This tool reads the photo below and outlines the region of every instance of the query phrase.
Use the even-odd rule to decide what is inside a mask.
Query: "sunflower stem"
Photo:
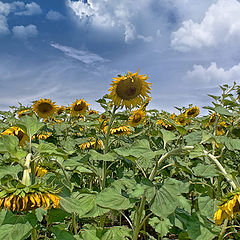
[[[26,156],[26,160],[24,166],[25,168],[23,173],[22,182],[24,185],[29,186],[31,185],[31,181],[30,177],[29,168],[31,160],[32,154],[30,153]]]
[[[225,218],[224,223],[222,227],[221,231],[219,235],[218,240],[223,240],[224,234],[225,234],[228,222],[228,219],[226,219]]]
[[[31,240],[38,240],[38,237],[36,228],[33,228],[32,231]]]
[[[73,232],[76,236],[77,232],[77,227],[76,220],[76,216],[74,212],[72,212],[72,222]]]
[[[204,154],[214,162],[218,168],[222,173],[226,180],[227,180],[234,190],[238,189],[237,188],[237,187],[234,181],[232,181],[234,180],[230,178],[228,173],[227,173],[225,169],[217,159],[215,156],[209,153],[205,150],[204,151],[203,150]]]

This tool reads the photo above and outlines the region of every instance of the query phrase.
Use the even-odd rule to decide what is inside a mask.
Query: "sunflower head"
[[[185,114],[182,113],[178,115],[175,120],[175,123],[180,125],[185,126],[189,123],[189,121],[185,115]]]
[[[109,97],[113,102],[116,106],[121,107],[131,108],[139,106],[143,104],[144,100],[144,99],[149,97],[150,89],[150,83],[146,82],[148,78],[148,76],[142,75],[138,75],[138,71],[135,73],[128,72],[125,76],[120,76],[116,78],[112,78],[114,79],[109,90],[110,92]]]
[[[88,109],[88,106],[91,104],[88,104],[85,100],[81,99],[79,100],[77,99],[71,106],[71,114],[72,116],[76,116],[80,115],[85,114]]]
[[[59,115],[63,113],[66,109],[64,106],[59,106],[61,107],[57,107],[57,114]]]
[[[184,114],[185,114],[185,116],[189,118],[193,118],[197,116],[200,112],[199,107],[195,106],[195,107],[190,108],[186,110]]]
[[[88,113],[88,115],[97,114],[98,114],[98,111],[94,110],[90,110]]]
[[[32,107],[33,107],[33,111],[41,118],[45,118],[52,117],[57,111],[57,104],[56,106],[54,101],[53,103],[50,99],[45,99],[41,98],[40,100],[35,101]]]
[[[127,126],[118,126],[120,127],[111,128],[110,130],[110,134],[120,136],[127,135],[131,133],[131,129]],[[106,135],[107,131],[108,126],[107,126],[103,128]]]
[[[29,141],[29,137],[28,136],[21,128],[14,126],[13,126],[1,133],[1,135],[9,135],[16,136],[18,138],[19,142],[19,146],[21,146],[25,144],[27,140],[28,141]]]
[[[174,125],[171,124],[161,119],[157,121],[156,124],[161,125],[165,130],[172,131],[175,129]]]
[[[102,141],[98,139],[99,140],[92,140],[91,142],[91,140],[88,142],[83,143],[79,145],[79,148],[83,150],[88,149],[97,149],[97,150],[101,149],[102,146],[103,148],[103,143]]]
[[[20,118],[27,115],[32,116],[33,114],[32,109],[25,109],[18,112],[18,118]]]
[[[132,115],[130,116],[128,120],[129,124],[129,125],[134,127],[138,125],[143,122],[144,119],[146,115],[146,112],[140,109],[135,111],[134,111]]]

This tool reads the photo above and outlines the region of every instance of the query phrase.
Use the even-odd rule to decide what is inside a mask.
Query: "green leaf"
[[[102,236],[101,240],[115,240],[113,239],[121,240],[125,240],[128,238],[126,237],[131,237],[130,233],[130,229],[126,228],[128,227],[122,226],[115,226],[117,227],[112,227]]]
[[[219,136],[216,138],[220,140],[220,142],[221,142],[225,145],[228,150],[232,151],[236,150],[240,150],[240,139],[233,139],[223,136]]]
[[[4,153],[8,152],[12,155],[14,155],[16,153],[19,142],[18,138],[16,136],[6,135],[2,135],[2,137],[0,139],[0,153]]]
[[[198,203],[199,209],[202,215],[203,215],[209,218],[209,219],[213,219],[214,214],[217,209],[218,209],[217,204],[217,200],[214,200],[209,197],[209,196],[205,196],[203,197],[199,197],[198,199]]]
[[[70,214],[66,212],[61,209],[55,209],[53,208],[49,211],[48,216],[49,216],[48,219],[48,223],[51,224],[54,222],[63,222],[65,218],[70,216]]]
[[[169,220],[170,219],[166,218],[163,220],[158,219],[160,218],[154,217],[150,219],[149,220],[149,224],[153,227],[156,232],[160,234],[161,237],[165,236],[169,231],[169,230],[172,225]]]
[[[110,209],[119,210],[123,210],[131,208],[133,206],[130,202],[129,199],[120,194],[116,189],[112,188],[107,188],[102,191],[103,192],[98,193],[96,198],[96,202],[99,206]]]
[[[89,153],[91,155],[90,158],[91,160],[98,161],[114,161],[117,157],[116,153],[110,152],[106,153],[108,154],[104,154],[98,153],[98,152],[94,150],[90,150]]]
[[[202,138],[202,132],[200,131],[196,131],[192,132],[184,137],[185,141],[186,139],[186,144],[189,145],[195,145],[201,142]]]
[[[214,165],[205,165],[200,163],[200,164],[196,165],[198,166],[192,168],[193,171],[196,176],[198,176],[208,178],[214,177],[219,175],[217,170]]]
[[[19,165],[15,165],[17,166],[1,166],[0,169],[0,179],[6,176],[7,175],[9,175],[15,178],[17,178],[17,174],[23,170],[21,166]]]
[[[56,240],[75,240],[74,236],[70,232],[63,229],[62,230],[60,226],[55,226],[50,228],[51,232],[53,232],[56,238]]]
[[[17,121],[16,125],[20,127],[30,138],[40,130],[44,125],[44,123],[40,122],[38,118],[35,116],[23,116],[22,118]]]
[[[233,116],[233,114],[231,113],[226,109],[221,106],[217,106],[216,108],[215,106],[215,111],[221,115],[229,116]]]
[[[170,131],[164,130],[166,129],[161,129],[160,132],[161,130],[163,141],[164,141],[164,145],[165,147],[168,142],[173,140],[177,138],[176,137],[174,133]]]
[[[38,149],[40,154],[46,156],[44,155],[49,156],[53,156],[51,155],[66,157],[67,155],[67,153],[63,150],[59,148],[58,148],[52,143],[40,143]]]

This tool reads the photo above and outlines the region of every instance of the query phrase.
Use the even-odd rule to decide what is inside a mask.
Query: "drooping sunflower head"
[[[88,142],[83,143],[79,145],[79,148],[83,150],[88,149],[96,149],[98,150],[102,148],[103,146],[103,142],[99,139],[97,140],[92,140],[91,142],[91,140]]]
[[[168,121],[164,121],[163,119],[161,119],[157,121],[156,124],[161,125],[165,130],[172,131],[175,129],[174,125],[171,125],[173,124],[166,122]]]
[[[71,106],[71,115],[73,116],[77,116],[83,114],[85,114],[88,109],[88,106],[91,104],[88,104],[85,100],[81,99],[79,100],[77,99]]]
[[[33,114],[32,109],[25,109],[18,112],[18,118],[20,118],[27,115],[32,116]]]
[[[185,114],[185,116],[189,118],[193,118],[197,116],[200,112],[199,107],[195,106],[195,107],[190,108],[186,110],[184,114]]]
[[[188,125],[186,124],[190,122],[189,121],[185,115],[185,114],[182,113],[178,115],[175,120],[175,123],[180,125],[184,126]]]
[[[111,128],[110,130],[110,134],[120,136],[127,135],[131,133],[131,129],[127,126],[118,126],[120,127]],[[104,129],[105,133],[107,133],[107,125]]]
[[[45,99],[41,98],[40,100],[35,101],[35,102],[32,107],[33,107],[33,111],[41,118],[45,118],[52,117],[57,111],[57,104],[56,106],[54,101],[53,103],[50,99]]]
[[[222,204],[218,206],[218,210],[215,213],[213,219],[214,220],[216,225],[221,225],[223,221],[223,220],[227,219],[231,220],[232,219],[238,214],[240,214],[240,195],[238,192],[237,194],[233,194],[226,199],[224,200]]]
[[[134,111],[132,115],[130,116],[128,120],[129,124],[129,125],[134,127],[138,125],[143,122],[144,119],[146,115],[146,112],[140,109],[135,111]]]
[[[98,111],[94,110],[90,110],[88,113],[88,115],[97,114],[98,114]]]
[[[13,126],[1,133],[1,135],[9,135],[16,136],[18,138],[19,142],[19,146],[21,146],[25,144],[27,140],[28,141],[29,141],[29,137],[21,128],[14,126]]]
[[[57,108],[57,114],[59,115],[63,113],[66,109],[66,107],[62,106],[58,107]]]
[[[109,90],[110,91],[109,98],[113,101],[116,106],[121,107],[131,108],[139,106],[143,104],[144,99],[149,97],[150,90],[151,90],[150,86],[151,84],[147,82],[148,76],[142,75],[138,75],[138,71],[135,73],[128,72],[125,76],[121,76],[116,78],[112,78],[116,81],[113,81]]]

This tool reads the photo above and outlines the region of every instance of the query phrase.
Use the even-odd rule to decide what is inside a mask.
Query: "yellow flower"
[[[28,136],[21,128],[14,126],[13,126],[1,133],[1,135],[9,135],[16,136],[19,140],[19,144],[20,146],[24,145],[26,141],[29,141],[29,137]]]
[[[41,118],[46,118],[51,117],[56,113],[57,109],[57,104],[56,106],[54,101],[53,103],[50,99],[45,99],[41,98],[40,100],[36,101],[35,102],[32,107],[33,107],[33,111],[37,113],[37,115]]]
[[[167,123],[161,119],[157,121],[156,124],[160,125],[166,130],[171,131],[175,129],[174,125],[173,125],[169,123]]]
[[[130,116],[128,121],[130,126],[133,126],[134,127],[143,122],[144,119],[146,115],[146,112],[141,110],[141,109],[134,111],[132,115]]]
[[[35,171],[35,175],[38,177],[43,177],[48,171],[48,170],[42,167],[38,166],[37,166]]]
[[[189,121],[183,113],[182,113],[176,117],[175,122],[177,124],[184,126],[188,123],[189,123]]]
[[[217,115],[215,111],[211,116],[210,115],[209,121],[206,125],[207,128],[209,125],[213,125],[215,123]]]
[[[175,113],[174,113],[170,115],[170,119],[175,120],[177,116],[176,115]]]
[[[121,127],[111,128],[110,130],[110,134],[115,135],[121,136],[130,134],[131,132],[130,128],[127,126],[119,126]],[[104,129],[105,133],[107,132],[107,125]]]
[[[113,81],[109,90],[110,91],[109,98],[113,101],[116,106],[130,108],[139,106],[143,104],[144,100],[144,99],[149,97],[150,89],[150,85],[152,84],[145,82],[148,78],[148,76],[142,75],[138,75],[139,70],[135,73],[128,72],[125,76],[121,76],[116,78],[112,78],[116,81]]]
[[[57,114],[59,115],[63,113],[66,109],[64,106],[60,106],[62,107],[57,107]]]
[[[100,140],[93,140],[95,141],[91,141],[83,143],[79,145],[79,148],[83,150],[88,149],[101,149],[102,146],[103,148],[103,142]]]
[[[88,104],[85,100],[81,99],[79,100],[77,99],[71,106],[71,115],[73,116],[77,116],[83,114],[85,114],[88,109],[88,106],[91,104]]]
[[[193,118],[197,116],[200,112],[199,107],[195,106],[195,107],[190,108],[186,110],[184,114],[185,114],[186,117]]]
[[[30,109],[25,109],[18,112],[18,118],[22,118],[20,117],[25,116],[27,115],[32,116],[33,114],[32,110]]]
[[[92,110],[91,109],[88,113],[89,115],[94,114],[98,114],[98,111]]]
[[[28,193],[24,195],[26,196],[12,194],[9,196],[4,197],[0,199],[0,208],[4,207],[4,208],[9,210],[18,212],[27,211],[39,208],[45,208],[45,210],[50,209],[51,207],[51,201],[52,203],[52,207],[54,208],[58,208],[59,206],[60,197],[54,194],[46,192],[40,192],[36,193]]]
[[[235,194],[235,195],[226,201],[222,204],[218,206],[218,210],[216,211],[214,215],[213,220],[215,220],[215,224],[217,225],[221,225],[223,221],[223,220],[227,219],[231,220],[232,219],[238,214],[240,213],[240,196],[239,194]]]

